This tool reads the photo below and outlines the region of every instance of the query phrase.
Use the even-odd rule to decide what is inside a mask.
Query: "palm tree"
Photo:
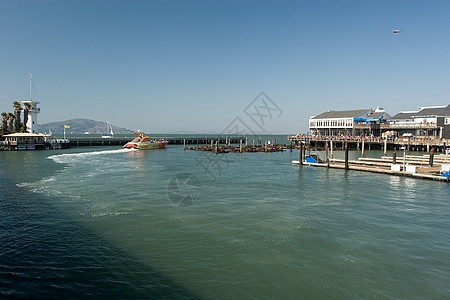
[[[3,135],[8,133],[8,114],[6,112],[2,112],[1,114],[2,120],[2,124],[0,130],[0,135]]]
[[[15,119],[14,124],[14,128],[16,132],[19,132],[22,126],[21,121],[21,113],[22,109],[21,105],[18,101],[14,101],[13,103],[14,109]]]
[[[11,132],[14,130],[14,125],[13,127],[15,117],[13,113],[9,112],[11,113],[6,114],[8,115],[8,131]]]

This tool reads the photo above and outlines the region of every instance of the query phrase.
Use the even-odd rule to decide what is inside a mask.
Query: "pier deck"
[[[356,149],[377,150],[386,148],[386,150],[400,150],[404,145],[407,149],[407,151],[418,151],[429,152],[433,148],[438,152],[444,152],[445,147],[448,146],[448,141],[436,138],[417,137],[411,138],[401,137],[393,139],[384,139],[380,137],[343,137],[311,136],[302,135],[304,136],[289,136],[288,140],[293,143],[297,144],[302,142],[307,144],[310,148],[319,149],[324,149],[332,143],[334,149],[344,149],[345,144],[348,144],[349,149]]]

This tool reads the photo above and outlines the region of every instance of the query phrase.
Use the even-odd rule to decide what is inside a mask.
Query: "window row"
[[[324,128],[337,127],[335,128],[342,127],[352,127],[353,125],[353,119],[351,118],[348,118],[344,119],[336,119],[310,120],[310,128]]]

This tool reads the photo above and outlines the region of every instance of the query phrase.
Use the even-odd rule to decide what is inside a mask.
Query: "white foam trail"
[[[16,186],[22,188],[28,187],[32,188],[33,187],[40,186],[44,185],[49,182],[55,181],[55,177],[51,176],[51,177],[44,178],[34,183],[29,182],[17,183]]]
[[[114,154],[130,152],[137,151],[137,149],[131,148],[126,148],[122,149],[110,150],[97,151],[87,152],[75,153],[71,153],[52,155],[46,158],[48,159],[52,159],[56,162],[61,162],[61,159],[74,157],[75,158],[81,158],[91,156],[99,155]]]

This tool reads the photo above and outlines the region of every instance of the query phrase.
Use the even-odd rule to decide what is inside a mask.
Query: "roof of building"
[[[45,134],[28,133],[15,133],[11,134],[3,135],[5,137],[45,137]]]
[[[329,111],[325,112],[313,117],[310,118],[312,119],[324,119],[345,118],[351,118],[358,117],[365,114],[366,113],[370,113],[371,109],[360,109],[358,110],[335,111]]]
[[[390,118],[390,120],[401,120],[412,119],[415,114],[416,116],[417,112],[401,112],[397,114]]]
[[[421,110],[417,113],[417,116],[450,116],[450,103],[449,105],[445,107],[441,107],[425,108]]]
[[[330,111],[322,113],[317,116],[311,117],[311,119],[326,119],[347,118],[351,118],[365,120],[373,120],[371,121],[391,118],[389,114],[387,114],[385,110],[377,108],[376,110],[368,109],[351,110],[341,111]]]
[[[382,110],[380,111],[373,111],[368,114],[363,118],[368,119],[383,119],[385,120],[390,118],[391,117],[390,115],[385,112],[387,111]]]
[[[398,120],[413,119],[414,117],[435,116],[450,116],[450,103],[448,106],[436,107],[426,107],[421,109],[421,110],[414,112],[401,112],[397,114],[390,118],[392,120]]]

